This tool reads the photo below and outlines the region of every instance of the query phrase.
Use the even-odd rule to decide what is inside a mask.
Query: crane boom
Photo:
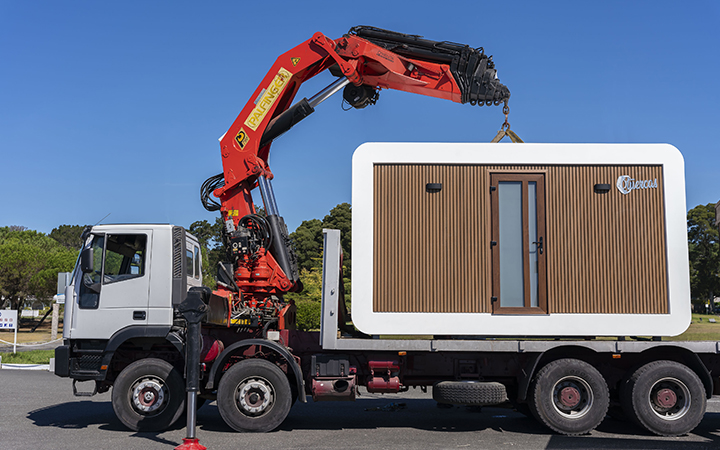
[[[302,286],[285,224],[277,209],[271,182],[273,175],[268,164],[269,151],[273,140],[313,112],[316,106],[342,88],[344,100],[357,109],[376,103],[380,89],[395,89],[475,105],[498,105],[509,100],[510,92],[497,78],[492,58],[485,55],[483,49],[444,41],[440,42],[372,27],[352,27],[346,35],[334,40],[318,32],[306,41],[279,56],[220,142],[224,173],[207,179],[200,193],[207,210],[220,210],[225,224],[225,244],[231,264],[222,266],[219,272],[219,292],[237,303],[241,302],[253,308],[266,307],[285,292],[302,290]],[[292,103],[301,85],[326,69],[339,78],[315,96]],[[267,217],[256,216],[251,192],[255,187],[259,187]],[[219,203],[210,198],[211,193],[219,199]]]

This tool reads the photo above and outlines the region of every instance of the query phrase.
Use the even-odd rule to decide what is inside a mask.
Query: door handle
[[[146,312],[144,311],[133,311],[133,320],[145,320],[146,318]]]
[[[538,241],[532,243],[537,245],[537,249],[540,255],[541,254],[542,256],[543,252],[543,237],[539,237]]]

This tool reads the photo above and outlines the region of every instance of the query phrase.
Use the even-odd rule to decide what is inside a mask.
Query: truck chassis
[[[667,342],[657,338],[598,340],[586,336],[575,339],[500,338],[484,337],[416,339],[382,339],[377,336],[351,337],[339,331],[341,271],[340,231],[324,230],[322,313],[320,332],[225,327],[211,324],[202,325],[207,342],[224,341],[228,347],[204,353],[199,404],[215,398],[224,421],[236,431],[270,432],[282,423],[295,401],[306,402],[309,394],[316,401],[353,401],[360,385],[370,392],[392,394],[414,387],[433,388],[433,398],[440,403],[479,406],[510,402],[519,411],[532,416],[555,432],[571,435],[588,433],[601,423],[608,412],[621,413],[652,433],[669,436],[687,433],[697,426],[704,414],[707,399],[720,391],[720,342]],[[161,430],[171,425],[184,410],[184,330],[180,321],[171,329],[160,327],[122,331],[109,341],[71,341],[58,349],[57,375],[96,382],[92,393],[75,392],[81,396],[113,389],[113,406],[120,420],[132,430]]]

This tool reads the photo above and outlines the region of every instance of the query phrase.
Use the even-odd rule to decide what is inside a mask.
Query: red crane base
[[[207,448],[199,443],[197,438],[183,438],[183,443],[175,448],[175,450],[207,450]]]

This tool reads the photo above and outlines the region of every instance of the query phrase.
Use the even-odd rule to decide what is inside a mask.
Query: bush
[[[303,299],[299,299],[295,301],[297,309],[296,315],[297,329],[301,331],[308,331],[319,330],[320,328],[321,302]]]

